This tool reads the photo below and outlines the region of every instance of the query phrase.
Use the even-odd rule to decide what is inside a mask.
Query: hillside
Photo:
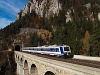
[[[18,13],[16,21],[3,29],[0,30],[0,37],[2,38],[3,42],[3,48],[5,48],[7,47],[7,43],[12,42],[16,35],[17,34],[20,32],[20,28],[29,28],[42,29],[42,31],[40,32],[31,34],[29,38],[28,39],[26,38],[23,39],[25,40],[27,39],[28,42],[27,46],[33,46],[49,44],[65,44],[70,45],[74,54],[90,55],[95,56],[100,56],[100,40],[99,42],[100,36],[99,37],[100,33],[100,0],[49,0],[30,0],[25,6],[24,10],[22,10]],[[23,33],[22,36],[24,36]]]
[[[14,52],[8,51],[4,50],[6,51],[1,51],[0,54],[0,75],[15,75],[16,69],[16,65],[14,57]]]

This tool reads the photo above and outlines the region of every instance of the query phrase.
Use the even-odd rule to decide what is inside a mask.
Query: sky
[[[17,13],[21,10],[23,10],[25,5],[29,0],[0,0],[0,29],[5,27],[16,20]]]

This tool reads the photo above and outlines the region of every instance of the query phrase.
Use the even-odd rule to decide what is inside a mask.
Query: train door
[[[63,47],[60,47],[61,55],[64,55]]]

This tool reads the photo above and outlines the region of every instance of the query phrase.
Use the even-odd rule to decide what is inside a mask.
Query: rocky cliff
[[[100,7],[99,3],[92,3],[96,1],[90,0],[92,1],[87,0],[86,2],[86,0],[82,1],[78,0],[67,0],[65,1],[61,0],[63,1],[59,0],[29,0],[29,2],[25,5],[24,10],[20,10],[20,11],[17,16],[17,19],[21,18],[21,17],[26,15],[24,14],[31,13],[33,12],[31,11],[35,11],[39,16],[48,18],[52,16],[52,17],[56,14],[57,16],[60,10],[65,10],[66,22],[71,21],[72,21],[73,15],[72,17],[72,13],[76,15],[78,10],[80,12],[84,15],[84,16],[87,20],[91,19],[90,20],[94,21],[94,14],[97,14],[96,16],[98,16],[98,20],[100,21],[100,12],[96,13],[95,12],[95,11],[98,7],[99,9]],[[65,4],[68,3],[70,4]],[[62,8],[65,7],[67,8]],[[97,8],[95,8],[96,6]],[[95,10],[93,10],[94,8]],[[94,11],[91,11],[92,10]]]
[[[50,18],[48,17],[55,15],[53,14],[57,14],[58,16],[59,10],[63,9],[61,7],[61,3],[57,0],[30,0],[25,6],[23,12],[22,10],[18,13],[17,18],[18,19],[28,13],[32,13],[30,12],[34,11],[39,15],[42,17],[47,17]]]

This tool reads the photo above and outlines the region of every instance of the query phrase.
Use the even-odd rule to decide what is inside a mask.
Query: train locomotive
[[[33,47],[24,47],[23,46],[22,51],[36,53],[44,54],[51,55],[60,57],[69,58],[73,58],[74,56],[71,51],[70,46],[66,45],[49,45],[51,46],[44,45],[46,46]]]

